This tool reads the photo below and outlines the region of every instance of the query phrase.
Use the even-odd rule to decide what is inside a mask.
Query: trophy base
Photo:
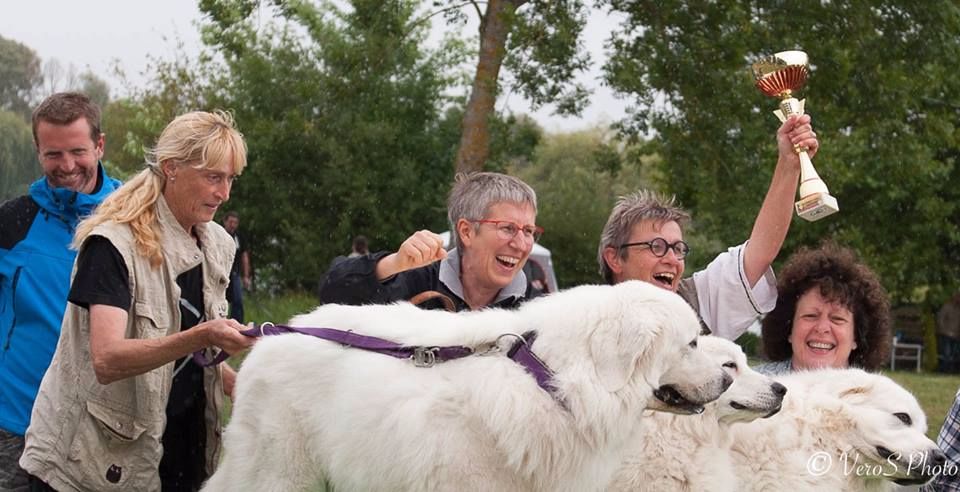
[[[839,209],[836,199],[832,196],[826,193],[820,193],[805,197],[795,203],[797,215],[808,221],[815,221],[836,213]]]

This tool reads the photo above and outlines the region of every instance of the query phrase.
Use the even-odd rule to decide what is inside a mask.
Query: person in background
[[[358,235],[353,239],[352,244],[352,252],[347,256],[351,258],[368,254],[369,254],[368,241],[366,237],[362,235]]]
[[[776,306],[762,321],[761,346],[766,357],[770,362],[755,369],[771,376],[797,370],[857,367],[869,371],[879,370],[889,358],[892,343],[890,306],[887,293],[874,272],[860,261],[852,250],[831,243],[827,243],[816,249],[803,248],[790,257],[781,272],[778,287],[780,293]]]
[[[427,308],[441,308],[459,311],[480,309],[489,306],[514,308],[530,296],[530,292],[522,269],[543,229],[535,225],[537,208],[535,191],[518,178],[497,173],[483,172],[459,175],[448,198],[448,218],[457,246],[448,253],[444,248],[441,235],[423,229],[407,238],[396,252],[381,252],[347,259],[332,266],[320,290],[321,302],[347,304],[388,303],[402,300],[425,301],[421,306]]]
[[[213,220],[216,210],[229,199],[232,183],[246,166],[246,147],[230,116],[221,112],[191,112],[175,118],[162,132],[143,170],[105,200],[92,215],[79,225],[74,241],[78,254],[57,350],[42,381],[26,435],[26,446],[19,463],[30,475],[32,490],[146,491],[197,490],[218,464],[224,394],[232,394],[236,374],[226,363],[204,368],[193,362],[190,354],[216,347],[232,355],[251,346],[254,339],[240,333],[244,326],[227,317],[226,287],[237,246],[230,235]]]
[[[598,249],[598,261],[603,278],[609,285],[636,278],[681,295],[699,315],[704,332],[732,340],[738,338],[758,317],[772,309],[776,301],[775,279],[771,266],[784,242],[793,214],[794,202],[800,174],[800,160],[795,148],[805,148],[812,157],[820,146],[807,115],[790,117],[777,131],[779,157],[765,198],[755,221],[748,241],[719,255],[703,270],[684,279],[685,259],[690,247],[683,240],[683,228],[690,218],[689,214],[675,205],[674,201],[648,191],[641,191],[620,199],[614,207],[602,232]]]
[[[227,289],[227,299],[230,304],[230,310],[229,317],[244,324],[243,289],[250,290],[252,283],[250,258],[246,243],[240,236],[238,230],[240,223],[239,214],[233,210],[225,214],[223,221],[223,227],[232,237],[236,245],[236,253],[230,273],[230,282]]]
[[[939,360],[939,372],[954,373],[960,371],[960,293],[955,293],[939,310],[937,316],[937,345]]]
[[[58,341],[76,251],[69,248],[77,224],[122,183],[109,177],[100,161],[104,155],[105,136],[101,131],[101,110],[85,94],[65,91],[48,97],[33,112],[32,123],[34,142],[43,176],[30,186],[28,194],[10,200],[0,205],[0,349],[0,491],[27,490],[28,476],[17,464],[24,446],[24,434],[30,422],[30,415],[42,377],[49,365]]]

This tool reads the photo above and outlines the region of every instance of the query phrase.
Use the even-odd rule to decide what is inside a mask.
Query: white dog
[[[515,311],[491,309],[461,314],[421,310],[406,304],[361,307],[327,306],[293,320],[294,325],[344,329],[409,345],[482,347],[506,333],[538,332],[531,348],[554,373],[552,380],[561,401],[543,389],[525,369],[502,354],[469,356],[423,368],[406,361],[301,335],[273,336],[258,342],[242,366],[237,383],[237,405],[225,436],[225,458],[204,491],[295,491],[324,480],[338,491],[455,490],[595,490],[604,487],[619,464],[624,444],[631,440],[644,409],[658,398],[680,411],[692,411],[718,397],[732,379],[696,348],[699,328],[695,315],[679,296],[641,282],[629,282],[615,286],[584,286],[531,301]]]
[[[734,378],[734,382],[716,401],[705,406],[706,411],[699,415],[687,416],[654,413],[641,422],[641,427],[609,489],[617,491],[734,491],[738,489],[729,450],[732,440],[729,429],[732,424],[771,416],[780,410],[786,387],[751,369],[741,348],[733,342],[721,338],[709,336],[699,338],[699,348],[708,355],[717,367],[721,367]]]
[[[887,377],[854,369],[840,370],[827,369],[780,376],[778,380],[789,389],[781,412],[772,418],[732,428],[734,439],[731,451],[741,490],[767,491],[787,488],[798,491],[867,491],[892,490],[894,482],[902,485],[923,483],[932,478],[933,471],[944,463],[945,456],[925,434],[927,429],[925,416],[915,397]]]

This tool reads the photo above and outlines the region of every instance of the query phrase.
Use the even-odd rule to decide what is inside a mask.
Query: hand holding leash
[[[248,328],[247,327],[232,319],[221,318],[205,322],[198,326],[206,331],[209,345],[217,347],[230,354],[236,354],[250,347],[255,343],[256,339],[245,335],[240,332]]]

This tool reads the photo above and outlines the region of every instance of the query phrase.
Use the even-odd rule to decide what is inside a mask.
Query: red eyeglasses
[[[515,222],[503,220],[490,220],[484,219],[482,220],[470,220],[470,222],[485,224],[493,224],[498,232],[498,237],[504,240],[512,240],[518,233],[522,232],[525,239],[537,242],[545,230],[541,227],[533,225],[527,225],[523,226]]]

